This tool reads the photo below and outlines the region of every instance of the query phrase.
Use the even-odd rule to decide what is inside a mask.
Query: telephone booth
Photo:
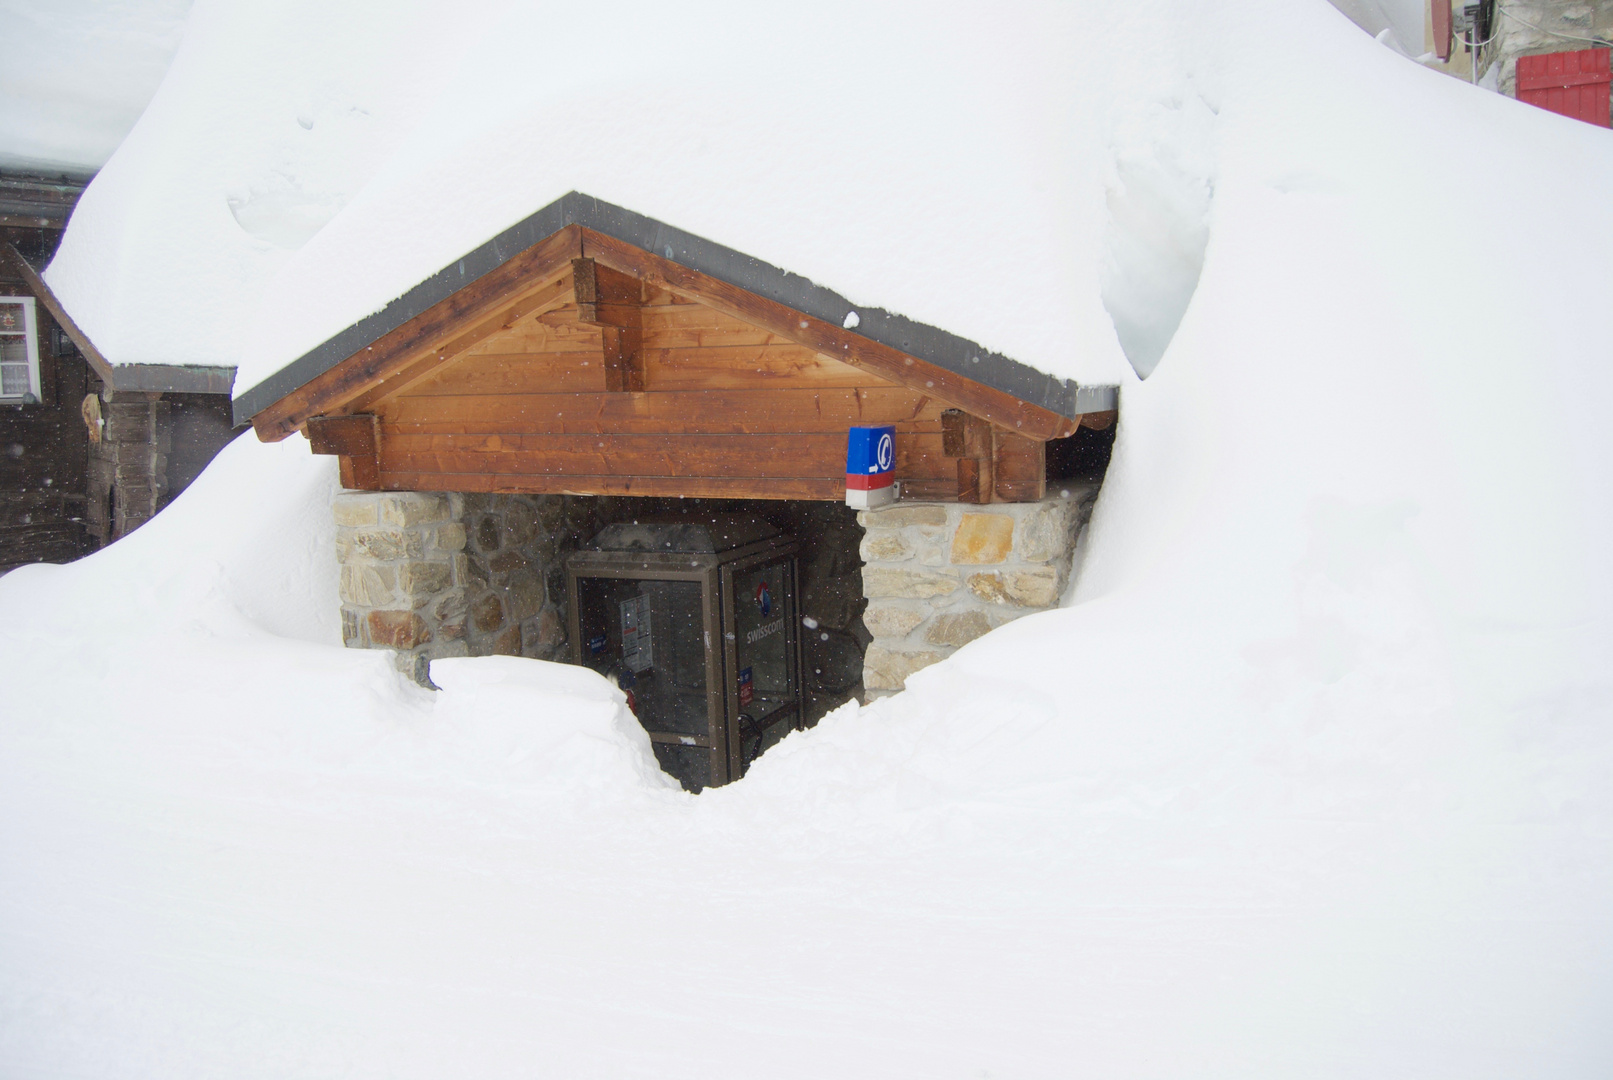
[[[803,722],[796,541],[758,518],[717,516],[607,526],[585,549],[572,554],[566,562],[573,660],[611,678],[627,693],[629,705],[649,735],[662,768],[693,792],[740,778],[756,756]]]

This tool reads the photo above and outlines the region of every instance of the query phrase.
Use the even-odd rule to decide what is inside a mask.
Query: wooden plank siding
[[[404,490],[840,500],[844,495],[845,429],[854,424],[892,424],[897,428],[895,473],[911,498],[1014,502],[1042,497],[1045,442],[975,415],[969,460],[948,454],[941,416],[961,405],[934,387],[958,383],[875,354],[842,358],[816,349],[793,327],[762,326],[664,283],[575,255],[575,239],[554,242],[528,259],[527,277],[477,283],[356,355],[253,419],[261,434],[272,438],[289,423],[318,428],[355,413],[375,416],[376,454],[354,456],[323,439],[324,451],[342,455],[342,481],[349,486]],[[971,383],[972,393],[1018,424],[1040,412],[1007,406]],[[327,411],[298,418],[321,401]]]
[[[896,476],[941,497],[956,498],[956,464],[944,454],[940,429],[944,403],[660,288],[646,287],[640,311],[643,391],[610,390],[602,327],[582,321],[574,298],[549,304],[504,326],[369,404],[379,419],[379,486],[387,489],[839,499],[844,493],[845,430],[852,424],[894,424],[897,428]]]

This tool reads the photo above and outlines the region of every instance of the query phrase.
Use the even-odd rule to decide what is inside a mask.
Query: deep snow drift
[[[508,659],[436,665],[440,694],[405,684],[383,658],[336,646],[328,467],[301,444],[236,443],[172,508],[127,540],[70,568],[26,568],[0,579],[0,1068],[4,1076],[682,1076],[1603,1077],[1613,1068],[1613,695],[1608,536],[1613,525],[1613,389],[1600,313],[1613,286],[1610,135],[1428,73],[1368,39],[1323,3],[1124,5],[1193,39],[1194,85],[1213,117],[1214,202],[1198,286],[1153,375],[1125,383],[1121,431],[1071,607],[1014,622],[912,679],[909,692],[787,738],[740,783],[693,798],[666,785],[610,690],[582,672]],[[1103,220],[1081,236],[1093,268],[1081,305],[1098,306]]]
[[[5,42],[4,62],[0,64],[0,168],[47,171],[94,172],[108,159],[131,130],[158,87],[181,38],[191,0],[0,0],[0,36]]]

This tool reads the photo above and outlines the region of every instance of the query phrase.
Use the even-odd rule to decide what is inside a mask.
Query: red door
[[[1610,122],[1610,50],[1606,48],[1591,49],[1520,57],[1517,62],[1517,99],[1566,116],[1604,127],[1613,126]]]

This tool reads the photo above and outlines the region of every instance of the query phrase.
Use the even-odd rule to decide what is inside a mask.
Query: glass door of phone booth
[[[758,755],[801,724],[803,715],[795,541],[766,523],[748,518],[715,516],[692,520],[608,526],[590,545],[567,560],[572,659],[616,681],[649,736],[662,768],[693,791],[738,779]]]

